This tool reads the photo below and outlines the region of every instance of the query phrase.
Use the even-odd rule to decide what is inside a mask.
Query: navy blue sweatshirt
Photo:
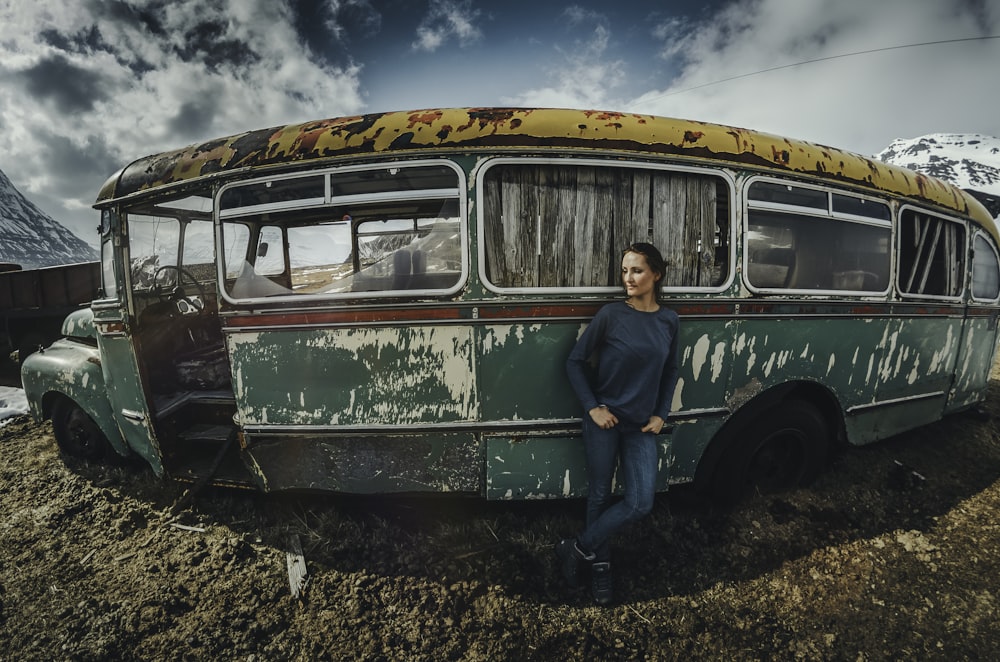
[[[569,380],[586,412],[600,405],[606,405],[620,421],[643,427],[653,414],[667,421],[678,377],[677,337],[680,319],[675,312],[663,306],[654,312],[637,311],[621,300],[602,307],[578,340],[567,361],[567,372]],[[597,360],[596,374],[589,360],[596,354]]]

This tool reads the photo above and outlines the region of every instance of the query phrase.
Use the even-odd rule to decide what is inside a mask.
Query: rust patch
[[[684,143],[695,143],[699,141],[704,135],[704,133],[700,131],[685,131],[683,139]]]
[[[440,111],[427,111],[429,112],[414,113],[409,116],[409,128],[413,128],[416,124],[424,124],[431,126],[436,121],[441,120],[443,113]]]
[[[735,390],[727,400],[727,406],[733,413],[762,392],[763,387],[760,381],[755,376],[752,380],[742,387]]]

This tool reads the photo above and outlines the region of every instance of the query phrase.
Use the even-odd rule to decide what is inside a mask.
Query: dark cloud
[[[93,110],[95,103],[107,99],[108,95],[105,89],[107,82],[99,73],[77,66],[60,53],[40,60],[33,66],[20,72],[19,76],[29,94],[39,100],[51,102],[60,113],[71,114]]]
[[[140,31],[147,31],[157,36],[166,36],[167,32],[163,22],[160,18],[167,3],[162,0],[150,2],[143,7],[137,7],[128,2],[115,0],[109,2],[105,0],[89,0],[88,5],[91,15],[98,16],[105,16],[114,21],[119,22]]]
[[[177,113],[168,123],[169,133],[177,138],[179,142],[195,140],[204,136],[206,128],[212,126],[213,122],[216,117],[219,101],[218,97],[207,95],[200,95],[198,98],[184,102],[180,106]]]
[[[96,200],[97,190],[104,177],[109,176],[124,165],[122,157],[109,147],[104,136],[89,135],[79,140],[72,140],[65,136],[53,133],[39,137],[41,151],[47,168],[47,174],[54,183],[53,193],[63,199],[70,198],[88,201]],[[141,155],[130,155],[124,160],[130,160]]]
[[[186,32],[184,36],[185,47],[177,49],[178,56],[185,62],[198,61],[204,63],[213,73],[225,69],[238,70],[261,61],[261,56],[248,44],[239,40],[226,37],[227,26],[222,20],[201,22]]]
[[[105,39],[97,24],[88,26],[82,27],[75,33],[62,33],[52,29],[42,31],[39,35],[40,41],[60,51],[84,56],[99,52],[104,52],[113,56],[120,65],[129,69],[136,74],[143,74],[154,69],[153,65],[132,53],[125,53]]]

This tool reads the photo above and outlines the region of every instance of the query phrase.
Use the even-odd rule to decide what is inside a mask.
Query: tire
[[[831,433],[828,423],[814,405],[800,400],[788,400],[769,408],[756,417],[742,430],[736,430],[716,470],[712,491],[717,498],[728,503],[737,502],[757,493],[773,493],[807,485],[815,479],[826,463],[830,446]]]
[[[66,397],[56,403],[53,409],[52,419],[55,438],[60,449],[69,456],[90,461],[99,461],[107,457],[111,448],[106,437],[94,421],[74,402]]]

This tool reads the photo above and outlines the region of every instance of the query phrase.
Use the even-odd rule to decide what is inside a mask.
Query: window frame
[[[719,293],[730,289],[735,278],[737,189],[734,176],[728,169],[690,166],[667,163],[654,163],[643,161],[622,161],[581,157],[506,156],[490,158],[478,164],[475,176],[476,186],[476,213],[478,277],[485,291],[502,295],[550,295],[557,294],[605,295],[622,292],[622,285],[591,287],[550,286],[528,287],[501,287],[490,281],[486,273],[485,182],[486,173],[495,166],[532,164],[543,165],[562,165],[640,170],[651,170],[710,176],[722,180],[729,188],[728,220],[729,224],[728,268],[726,276],[719,285],[702,287],[678,286],[665,286],[660,289],[665,293]],[[623,250],[624,245],[615,251]]]
[[[966,291],[971,289],[971,259],[970,242],[972,233],[967,222],[962,219],[949,216],[913,204],[904,204],[897,210],[895,226],[894,256],[895,268],[894,286],[896,293],[901,299],[916,300],[930,300],[952,302],[960,302],[964,300]],[[935,218],[941,221],[955,224],[961,228],[964,235],[964,245],[959,247],[958,254],[964,257],[965,261],[961,286],[957,295],[917,294],[905,292],[901,289],[900,256],[902,236],[901,228],[904,215],[907,211]]]
[[[743,203],[742,252],[741,269],[744,286],[752,293],[765,295],[790,294],[805,296],[847,296],[861,298],[875,298],[888,296],[894,287],[896,260],[896,227],[892,204],[888,200],[829,185],[813,184],[773,176],[761,175],[749,177],[744,183],[741,190]],[[777,287],[760,287],[751,283],[749,277],[750,255],[747,238],[750,231],[750,217],[753,210],[776,212],[798,217],[811,217],[833,221],[888,229],[888,274],[887,285],[883,290],[808,289]],[[750,189],[753,183],[763,182],[825,192],[827,199],[826,208],[790,205],[750,199]],[[885,206],[889,212],[889,218],[885,219],[833,211],[834,195],[861,199]]]
[[[446,289],[400,289],[314,294],[282,294],[252,297],[234,297],[226,286],[227,266],[223,259],[216,259],[218,288],[223,300],[235,307],[258,307],[292,303],[347,303],[362,300],[436,298],[453,296],[467,285],[470,269],[467,180],[465,170],[453,160],[441,158],[356,164],[261,176],[228,182],[216,191],[213,200],[213,212],[216,246],[223,246],[223,223],[239,223],[240,219],[269,212],[293,212],[297,210],[315,210],[336,205],[376,203],[397,200],[425,200],[439,198],[449,198],[457,201],[461,266],[456,282]],[[343,195],[337,196],[331,194],[331,177],[341,173],[425,167],[429,166],[445,166],[457,175],[455,188],[442,189],[417,189],[404,196],[401,191]],[[220,201],[225,191],[238,187],[265,182],[318,176],[324,176],[324,197],[321,202],[316,198],[308,198],[301,201],[288,201],[221,210]]]
[[[970,240],[972,249],[972,253],[971,263],[969,271],[969,289],[971,300],[980,303],[994,304],[1000,301],[1000,290],[995,298],[983,298],[975,296],[974,282],[973,278],[975,269],[975,246],[977,238],[982,237],[992,253],[999,268],[1000,266],[1000,252],[995,244],[989,234],[981,229],[975,229],[972,233]]]

